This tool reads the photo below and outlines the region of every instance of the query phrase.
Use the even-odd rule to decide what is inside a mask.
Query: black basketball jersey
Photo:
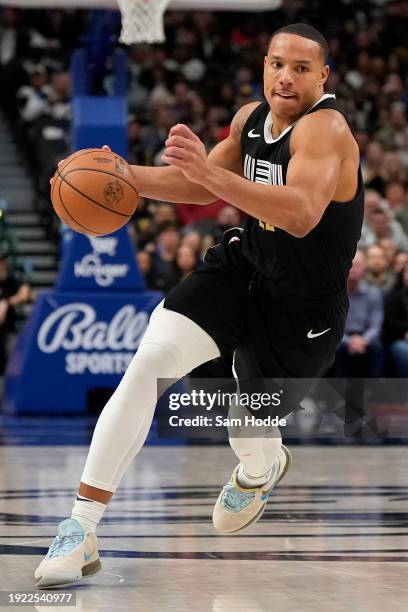
[[[273,280],[273,285],[281,292],[303,296],[316,297],[330,296],[345,290],[348,274],[361,233],[364,202],[364,187],[359,167],[358,191],[353,200],[343,203],[334,201],[330,202],[317,226],[303,238],[296,238],[285,231],[267,224],[261,219],[247,218],[241,241],[244,256],[263,274]],[[250,115],[243,129],[241,137],[241,151],[244,175],[247,179],[260,183],[272,185],[285,185],[287,169],[291,157],[290,148],[290,141],[293,125],[285,129],[277,138],[273,139],[271,130],[272,124],[270,108],[267,102],[263,102]],[[332,109],[340,111],[333,95],[325,93],[305,115],[323,109]]]

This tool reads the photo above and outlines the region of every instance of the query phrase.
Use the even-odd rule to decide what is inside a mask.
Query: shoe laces
[[[257,488],[246,491],[235,486],[236,478],[236,473],[229,483],[225,486],[221,500],[222,505],[230,512],[239,512],[248,506],[252,502],[255,497]],[[280,471],[280,460],[278,456],[273,466],[271,475],[268,482],[269,486],[267,490],[262,490],[260,501],[267,501],[272,492]]]
[[[68,534],[64,535],[58,535],[55,537],[47,555],[48,558],[52,558],[65,555],[69,553],[80,544],[81,544],[84,538],[84,534]]]
[[[251,503],[255,496],[255,492],[246,492],[239,490],[230,481],[224,488],[223,494],[221,500],[221,502],[226,509],[231,512],[239,512],[246,507]]]

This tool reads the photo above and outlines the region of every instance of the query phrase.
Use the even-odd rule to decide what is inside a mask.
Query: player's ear
[[[321,83],[323,86],[326,82],[328,78],[330,73],[330,69],[328,65],[324,65],[322,68],[321,73]]]

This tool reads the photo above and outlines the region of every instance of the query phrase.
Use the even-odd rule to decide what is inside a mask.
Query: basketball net
[[[144,42],[150,43],[165,42],[163,18],[164,12],[170,0],[117,0],[122,16],[122,29],[119,41],[127,45]]]

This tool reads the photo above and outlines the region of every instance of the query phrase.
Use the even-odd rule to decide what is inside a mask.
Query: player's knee
[[[161,395],[179,377],[177,376],[178,370],[176,361],[172,353],[166,347],[159,344],[151,343],[145,343],[139,347],[125,374],[110,401],[115,406],[115,410],[133,410],[135,405],[135,398],[137,398],[142,406],[151,401],[157,401]]]
[[[165,378],[173,378],[177,377],[178,369],[177,357],[172,350],[170,346],[166,346],[166,342],[160,343],[156,343],[146,342],[141,344],[135,357],[137,363],[138,369],[143,371],[146,378],[154,379]]]

